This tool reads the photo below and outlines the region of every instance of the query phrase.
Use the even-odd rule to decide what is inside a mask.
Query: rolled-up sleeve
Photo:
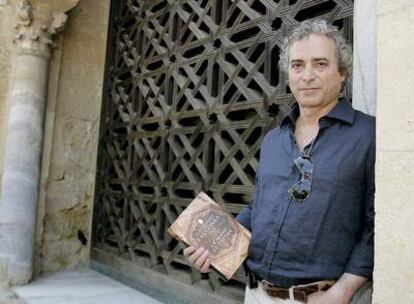
[[[249,205],[245,208],[237,215],[236,220],[246,228],[249,230],[251,230],[251,217],[252,209],[251,205]]]
[[[253,205],[254,205],[256,200],[257,200],[258,193],[257,193],[259,188],[258,185],[258,170],[256,173],[255,184],[256,186],[251,203],[248,205],[237,215],[236,220],[240,223],[246,228],[250,231],[251,231],[251,220],[253,209]]]
[[[344,272],[364,277],[371,278],[373,273],[374,235],[374,219],[375,213],[374,209],[375,187],[375,139],[370,148],[367,159],[366,174],[366,192],[363,210],[362,229],[361,227],[359,241],[355,244]]]

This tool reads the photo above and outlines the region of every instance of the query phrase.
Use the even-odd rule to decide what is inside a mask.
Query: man
[[[353,109],[347,100],[338,97],[351,71],[352,59],[351,50],[337,29],[323,21],[305,21],[292,31],[291,35],[285,39],[279,63],[281,68],[287,72],[290,88],[297,101],[297,107],[282,122],[281,126],[270,131],[263,140],[257,178],[256,190],[253,202],[237,216],[237,220],[253,232],[246,264],[249,275],[249,283],[246,289],[245,303],[278,303],[345,304],[350,303],[356,291],[371,278],[373,265],[373,249],[375,133],[375,119]],[[184,252],[192,265],[203,272],[208,271],[210,264],[207,251],[202,248],[187,247]]]

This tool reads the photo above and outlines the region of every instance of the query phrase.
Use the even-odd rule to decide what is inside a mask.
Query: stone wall
[[[13,29],[12,23],[13,21],[11,17],[13,12],[11,5],[6,5],[4,1],[3,5],[0,2],[0,187],[2,174],[5,139],[5,132],[7,125],[7,109],[8,111],[7,97],[8,87],[11,74],[11,59],[12,55],[11,51],[12,45],[11,43],[12,39],[12,33],[9,29]]]
[[[91,219],[100,115],[108,22],[109,18],[109,1],[81,1],[69,14],[68,22],[64,31],[63,38],[58,41],[58,48],[55,52],[51,67],[48,103],[46,113],[44,148],[43,152],[41,186],[36,244],[37,255],[35,264],[36,272],[47,272],[84,265],[88,262]],[[89,241],[84,244],[79,238],[79,233]]]
[[[414,1],[408,0],[381,0],[377,2],[378,62],[377,147],[376,184],[377,188],[376,201],[376,234],[374,284],[374,303],[392,303],[409,304],[414,302],[414,199],[411,195],[414,185],[414,78],[412,72],[414,68]]]

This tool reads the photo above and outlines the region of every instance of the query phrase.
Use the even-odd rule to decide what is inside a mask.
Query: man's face
[[[346,76],[339,72],[336,54],[336,46],[334,41],[324,35],[318,34],[311,34],[309,37],[295,42],[291,45],[289,56],[289,64],[288,71],[289,85],[293,94],[298,102],[301,108],[323,108],[329,105],[336,103],[341,89],[341,83],[345,80]]]

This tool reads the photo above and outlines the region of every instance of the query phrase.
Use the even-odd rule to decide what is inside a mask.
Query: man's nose
[[[303,73],[302,79],[305,81],[308,81],[313,79],[315,75],[314,74],[313,68],[310,66],[305,66]]]

